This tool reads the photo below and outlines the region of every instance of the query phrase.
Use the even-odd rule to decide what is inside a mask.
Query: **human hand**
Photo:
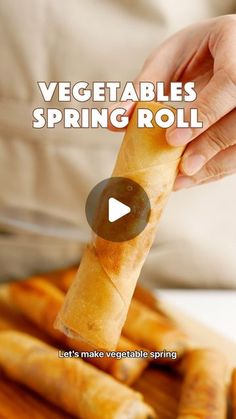
[[[173,126],[167,130],[167,140],[172,146],[187,145],[180,164],[180,171],[175,184],[175,190],[215,180],[236,172],[236,35],[236,15],[227,15],[192,25],[173,35],[148,57],[140,73],[135,80],[136,85],[141,81],[164,81],[167,87],[172,82],[180,81],[184,83],[191,81],[195,81],[195,89],[198,96],[193,106],[198,109],[199,120],[203,122],[203,128],[177,128]],[[126,103],[127,114],[132,114],[134,103]],[[186,115],[193,104],[189,103],[185,105]]]

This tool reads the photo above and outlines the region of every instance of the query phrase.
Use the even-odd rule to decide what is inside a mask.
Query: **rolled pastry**
[[[9,378],[25,385],[67,412],[81,419],[150,419],[155,418],[154,412],[148,405],[143,402],[141,394],[116,381],[112,377],[79,359],[59,358],[56,350],[37,339],[18,332],[8,331],[10,332],[0,332],[0,368]]]
[[[48,280],[64,292],[67,292],[75,279],[76,273],[76,269],[73,267],[60,271],[49,273],[44,277]],[[154,294],[147,288],[137,283],[134,293],[133,297],[149,307],[150,308],[166,316],[161,310],[158,305],[158,300]]]
[[[200,349],[189,352],[184,363],[185,376],[183,384],[181,397],[177,419],[209,419],[226,419],[226,365],[223,355],[214,350]]]
[[[187,339],[183,332],[177,328],[173,322],[145,305],[139,301],[133,299],[129,309],[126,321],[124,325],[122,333],[127,337],[135,342],[142,347],[144,347],[152,351],[161,351],[165,350],[172,351],[176,351],[178,356],[182,355],[186,348],[187,344]]]
[[[183,147],[172,147],[166,143],[165,130],[157,126],[153,128],[137,128],[137,109],[149,107],[154,113],[163,106],[155,102],[138,104],[132,117],[119,152],[112,176],[129,178],[144,188],[150,200],[151,210],[149,221],[147,226],[138,236],[131,240],[123,242],[116,242],[108,241],[96,236],[88,246],[83,255],[76,278],[68,292],[57,319],[56,327],[68,335],[77,338],[81,338],[95,347],[110,350],[115,349],[117,345],[139,274],[154,239],[158,222],[167,199],[172,189]]]
[[[53,324],[57,314],[63,302],[64,294],[52,284],[42,278],[37,277],[26,280],[9,284],[9,295],[14,306],[23,314],[43,331],[56,340],[61,345],[62,349],[67,348],[73,349],[80,352],[83,351],[89,352],[94,350],[91,346],[80,340],[71,339],[60,332],[54,329]],[[101,358],[91,357],[85,359],[99,368],[111,374],[117,379],[130,385],[139,377],[148,364],[148,360],[143,358],[129,358],[129,357],[118,359],[105,357]],[[117,351],[134,351],[140,349],[138,345],[133,343],[126,338],[121,337],[118,344]]]
[[[47,274],[40,276],[48,280],[64,292],[67,292],[70,286],[75,278],[78,268],[79,267],[75,268],[74,266],[65,269],[47,273]]]
[[[137,284],[134,295],[131,301],[130,306],[124,327],[123,328],[123,332],[131,341],[136,342],[139,346],[150,350],[159,351],[164,349],[178,351],[178,357],[180,357],[188,346],[187,339],[183,332],[159,309],[157,300],[153,294],[147,289]],[[57,283],[58,287],[67,291],[67,287],[72,284],[74,278],[70,273],[65,276],[67,279],[65,283],[63,277]],[[125,338],[121,337],[117,349],[120,350],[120,345],[123,339]],[[168,357],[164,362],[168,362]]]
[[[12,302],[12,298],[10,295],[9,284],[3,286],[5,287],[4,297],[0,298],[0,330],[17,330],[34,336],[50,344],[53,342],[48,335],[38,328],[37,328],[29,321],[22,314]]]
[[[164,313],[163,312],[159,306],[159,302],[157,297],[147,288],[139,284],[138,283],[135,289],[133,298],[134,298],[151,309],[157,312],[166,317],[166,314]]]
[[[72,419],[71,415],[67,414],[63,411],[58,409],[50,403],[44,401],[36,395],[30,392],[25,388],[7,379],[0,376],[0,419],[27,419],[31,418],[36,419]]]

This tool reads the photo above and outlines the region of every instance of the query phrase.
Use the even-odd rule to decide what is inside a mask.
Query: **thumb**
[[[112,111],[116,109],[121,108],[125,110],[125,112],[123,116],[127,116],[130,118],[131,117],[135,107],[136,102],[134,102],[130,100],[129,100],[125,102],[118,102],[109,107],[109,116],[111,115]],[[126,129],[124,128],[120,128],[114,127],[111,123],[110,119],[109,117],[108,125],[108,129],[112,131],[123,131]]]
[[[231,174],[236,173],[236,145],[233,145],[224,150],[220,152],[213,158],[199,171],[193,176],[185,176],[179,175],[175,181],[174,190],[178,190],[218,180],[226,176]]]
[[[172,65],[166,65],[167,57],[170,58],[175,52],[174,46],[171,48],[165,48],[165,42],[162,46],[153,51],[151,55],[147,58],[140,72],[136,77],[133,82],[134,87],[138,97],[139,97],[140,87],[140,82],[145,81],[151,82],[154,84],[159,81],[169,84],[171,80],[171,75],[174,70],[173,68],[175,60],[172,60]],[[124,102],[118,102],[112,105],[109,109],[109,114],[115,109],[122,108],[126,110],[125,115],[131,117],[135,107],[136,103],[131,100]],[[108,129],[114,131],[119,131],[125,129],[120,129],[113,126],[109,122]]]

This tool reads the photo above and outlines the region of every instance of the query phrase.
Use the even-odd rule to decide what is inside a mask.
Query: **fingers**
[[[158,80],[163,81],[168,84],[171,79],[171,75],[174,71],[176,63],[175,56],[177,53],[177,48],[174,41],[171,43],[173,44],[166,48],[165,45],[170,41],[168,40],[164,43],[157,49],[151,54],[145,62],[141,70],[133,82],[137,95],[139,95],[139,83],[142,81],[157,82]],[[113,109],[120,108],[126,109],[125,116],[131,117],[135,107],[137,103],[130,101],[124,102],[120,102],[116,103],[109,108],[109,113],[111,113]],[[112,131],[123,131],[124,129],[117,128],[109,124],[108,129]],[[165,65],[162,64],[165,63]]]
[[[109,114],[111,114],[111,113],[114,109],[121,108],[125,109],[126,113],[122,116],[127,116],[130,118],[134,110],[136,103],[131,101],[126,101],[128,102],[124,102],[116,103],[112,106],[109,109]],[[125,131],[125,128],[118,128],[113,126],[109,119],[108,124],[108,129],[112,131]]]
[[[182,173],[188,176],[191,176],[198,172],[204,165],[221,151],[227,148],[236,144],[236,109],[227,115],[190,143],[187,147],[181,160],[180,169]]]
[[[175,126],[171,127],[167,130],[167,141],[172,145],[177,146],[186,144],[206,130],[228,113],[235,108],[236,102],[236,16],[230,15],[214,21],[216,22],[215,28],[210,32],[207,47],[213,59],[213,76],[204,88],[200,92],[194,103],[188,104],[185,108],[187,117],[191,106],[198,109],[199,120],[203,122],[203,128],[179,130]]]
[[[226,149],[220,152],[213,158],[199,171],[193,176],[190,177],[181,175],[178,176],[175,183],[174,188],[175,191],[178,190],[213,181],[218,180],[226,176],[231,174],[236,173],[236,145],[231,146]]]
[[[199,93],[197,98],[194,103],[188,104],[185,108],[186,115],[189,115],[190,108],[194,108],[198,109],[198,120],[203,123],[203,128],[193,128],[179,129],[174,126],[170,127],[167,131],[167,140],[170,145],[177,146],[187,144],[202,133],[228,113],[235,108],[236,102],[236,85],[224,70],[220,70],[214,74],[212,78],[205,88]],[[235,71],[236,73],[236,66]]]

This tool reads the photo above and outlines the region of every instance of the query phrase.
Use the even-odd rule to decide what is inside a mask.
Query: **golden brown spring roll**
[[[223,355],[214,350],[209,349],[200,349],[198,350],[193,350],[187,354],[184,363],[185,376],[183,384],[181,397],[177,419],[210,419],[226,419],[226,364]]]
[[[10,380],[0,377],[0,419],[27,419],[31,418],[36,419],[74,419],[71,415],[67,414],[63,411],[58,409],[53,405],[45,401],[38,397],[35,393],[29,392],[29,390],[17,384]]]
[[[139,284],[137,284],[137,285],[134,292],[134,298],[147,306],[152,309],[158,311],[157,306],[158,308],[157,299],[153,293],[148,289],[144,287]]]
[[[32,322],[28,321],[22,313],[17,309],[16,305],[12,304],[11,298],[9,290],[9,285],[5,286],[4,298],[2,295],[0,301],[0,330],[17,330],[34,336],[52,345],[52,340],[49,335],[45,333],[41,330],[33,325]]]
[[[77,270],[73,267],[72,267],[65,270],[61,271],[54,272],[46,274],[46,278],[52,283],[64,292],[67,292],[75,279],[76,274]],[[135,289],[133,298],[141,302],[146,305],[150,308],[166,316],[158,306],[158,301],[155,295],[147,288],[139,284],[138,283]]]
[[[78,266],[77,268],[73,266],[74,267],[65,268],[67,269],[47,273],[47,274],[40,276],[48,280],[64,292],[67,292],[69,288],[74,280],[78,269]]]
[[[163,368],[148,368],[141,377],[134,385],[134,389],[141,392],[144,396],[147,403],[151,405],[154,409],[159,417],[163,419],[176,419],[177,415],[179,401],[180,397],[181,387],[181,378],[176,374]]]
[[[9,331],[7,332],[0,332],[0,369],[9,378],[25,385],[70,414],[72,414],[81,419],[140,419],[144,418],[148,419],[155,418],[155,414],[151,408],[143,402],[141,394],[118,382],[110,376],[79,359],[59,358],[56,350],[37,339],[18,332]]]
[[[13,305],[23,314],[43,331],[53,338],[64,348],[69,348],[80,352],[84,351],[88,352],[93,351],[93,348],[81,340],[75,340],[68,337],[62,333],[54,329],[53,324],[57,314],[63,302],[64,294],[52,284],[40,277],[9,284],[9,294]],[[104,357],[105,358],[97,358],[87,358],[87,360],[101,369],[110,373],[119,380],[128,384],[133,384],[135,380],[139,377],[148,364],[148,360],[141,358],[124,358],[120,359]],[[126,338],[121,337],[118,344],[117,351],[132,351],[140,349],[136,343],[136,345]]]
[[[135,109],[121,146],[112,176],[129,178],[144,188],[150,200],[151,210],[148,224],[141,234],[131,240],[124,242],[116,242],[108,241],[96,236],[91,242],[85,251],[76,278],[67,294],[64,304],[58,316],[56,327],[68,335],[81,338],[96,347],[111,350],[116,348],[127,314],[136,283],[142,267],[154,239],[157,225],[164,206],[173,186],[176,175],[180,157],[183,151],[183,147],[172,147],[167,144],[165,136],[165,130],[157,126],[153,128],[137,128],[137,109],[148,106],[154,113],[163,106],[155,102],[150,103],[139,103]],[[99,214],[99,218],[104,216]]]
[[[172,322],[155,311],[152,310],[137,300],[133,299],[129,309],[128,314],[123,330],[123,334],[135,342],[142,347],[144,347],[152,351],[161,351],[165,350],[172,351],[176,351],[178,356],[182,355],[182,354],[186,348],[187,343],[187,339],[183,332],[176,327]]]
[[[236,419],[236,369],[234,369],[232,374],[231,391],[231,397],[232,415],[232,419]]]

